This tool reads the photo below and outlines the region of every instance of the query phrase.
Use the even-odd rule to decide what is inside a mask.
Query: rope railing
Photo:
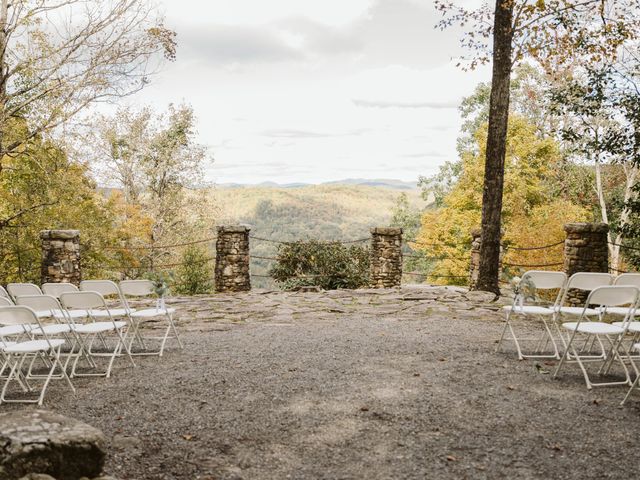
[[[565,241],[564,240],[551,244],[539,246],[522,247],[507,245],[503,246],[503,249],[507,250],[526,251],[540,250],[549,249],[560,245],[564,245]]]
[[[151,266],[149,265],[144,266],[142,265],[108,265],[104,264],[100,265],[97,265],[97,267],[105,270],[142,270],[151,271],[151,270],[171,268],[188,264],[198,264],[207,263],[213,261],[217,257],[209,257],[197,260],[193,260],[188,262],[181,262],[161,264]]]
[[[560,266],[564,265],[564,262],[558,262],[554,263],[534,264],[518,264],[506,263],[502,263],[503,266],[514,267],[535,268],[551,267]]]
[[[621,274],[630,273],[629,271],[621,270],[611,267],[609,267],[610,274],[611,273]]]
[[[204,243],[210,242],[218,238],[214,236],[205,239],[166,245],[156,245],[134,246],[106,246],[102,248],[105,250],[163,250]]]
[[[621,249],[628,250],[640,251],[640,248],[636,247],[633,247],[617,243],[613,242],[608,242],[609,245],[620,247]]]
[[[289,245],[293,245],[305,240],[291,241],[277,240],[261,237],[254,235],[250,235],[249,238],[253,240],[261,241],[276,244]],[[329,244],[336,244],[334,243],[343,244],[349,244],[362,243],[370,240],[370,236],[366,238],[362,238],[351,240],[326,240],[318,241],[318,243]]]

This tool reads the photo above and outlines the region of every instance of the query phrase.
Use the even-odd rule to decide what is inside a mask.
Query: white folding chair
[[[515,344],[519,360],[527,358],[561,358],[555,340],[546,319],[552,319],[554,315],[554,308],[537,305],[525,305],[526,299],[523,293],[519,293],[515,297],[512,305],[502,307],[506,314],[505,324],[495,352],[499,352],[508,329]],[[526,317],[538,317],[542,323],[544,328],[541,338],[537,340],[537,344],[533,354],[523,354],[520,343],[524,339],[518,339],[513,326],[513,318],[516,314]],[[520,285],[532,285],[536,290],[559,290],[553,307],[557,306],[563,292],[563,288],[567,280],[566,274],[562,272],[538,271],[528,271],[523,274]],[[553,354],[542,353],[550,341],[553,348]]]
[[[7,291],[4,287],[0,285],[0,298],[3,298],[11,300],[11,297]]]
[[[626,324],[630,321],[634,307],[640,299],[640,290],[633,286],[606,286],[598,287],[591,291],[583,308],[583,313],[578,318],[576,322],[564,322],[561,327],[570,333],[568,344],[554,374],[555,378],[564,364],[568,362],[574,362],[578,364],[583,374],[588,390],[595,386],[603,386],[631,384],[629,372],[619,353],[619,345],[626,331]],[[596,320],[592,320],[593,316],[586,315],[587,305],[595,305],[601,308],[607,308],[628,305],[625,317],[625,326],[619,326]],[[602,364],[598,373],[607,373],[611,365],[616,359],[621,365],[625,374],[625,381],[592,382],[585,367],[586,362],[598,362]],[[575,344],[579,336],[587,336],[587,342],[589,338],[595,338],[601,352],[597,355],[588,354],[576,348]],[[602,343],[601,338],[607,339],[609,345],[607,347]]]
[[[43,325],[43,331],[50,335],[66,334],[72,331],[72,325],[69,321],[57,298],[50,295],[24,295],[16,297],[16,305],[22,305],[31,308],[36,314],[39,319],[46,319],[54,322]],[[41,330],[36,329],[29,332],[33,335]]]
[[[0,327],[0,378],[7,378],[4,374],[7,364],[6,362],[7,358],[1,348],[15,344],[16,342],[12,340],[15,335],[26,335],[28,330],[33,326],[30,325],[28,326],[8,326]],[[0,295],[0,307],[9,306],[13,306],[14,304],[11,299]]]
[[[109,377],[116,357],[120,355],[124,349],[131,363],[135,367],[126,339],[127,323],[123,321],[118,321],[111,315],[104,299],[99,292],[82,291],[62,293],[59,301],[65,310],[83,310],[88,312],[87,321],[75,325],[74,329],[85,352],[93,359],[97,357],[109,357],[108,365],[104,372],[77,373],[77,367],[79,356],[75,359],[72,369],[72,376],[102,376]],[[91,312],[97,310],[107,311],[107,321],[97,321]],[[98,352],[93,350],[93,345],[96,338],[100,338],[107,352]],[[110,333],[115,336],[114,346],[109,349],[105,335]]]
[[[34,310],[39,319],[41,320],[42,328],[32,328],[28,333],[35,338],[44,334],[51,335],[62,335],[69,345],[69,352],[61,352],[62,355],[66,355],[65,370],[72,356],[83,355],[91,366],[96,367],[89,355],[83,350],[83,344],[75,329],[82,324],[73,322],[73,318],[88,318],[88,312],[77,310],[73,312],[84,313],[82,316],[76,315],[72,318],[70,314],[61,305],[58,299],[51,295],[42,294],[44,295],[19,296],[16,300],[16,304],[26,306]],[[42,320],[47,320],[51,323],[42,324]]]
[[[7,286],[7,290],[10,295],[15,301],[16,296],[29,295],[41,295],[42,293],[40,287],[32,283],[9,283]]]
[[[612,285],[614,276],[608,273],[594,272],[579,272],[572,275],[567,281],[561,298],[554,307],[554,312],[553,321],[557,332],[566,350],[568,338],[567,332],[560,327],[566,316],[573,317],[584,315],[592,317],[599,317],[602,312],[598,309],[590,308],[588,304],[581,306],[571,306],[565,305],[571,290],[580,290],[589,292],[599,287]]]
[[[80,283],[80,291],[94,291],[100,293],[104,298],[112,301],[117,302],[117,306],[110,305],[109,311],[97,309],[89,313],[96,319],[105,319],[110,315],[117,318],[123,318],[130,324],[131,328],[129,329],[130,341],[129,348],[133,355],[132,347],[134,340],[138,342],[140,348],[145,349],[145,344],[138,331],[136,320],[131,317],[131,313],[136,310],[129,306],[127,301],[120,288],[115,282],[108,280],[85,280]]]
[[[60,359],[60,350],[65,341],[61,339],[51,339],[43,332],[42,339],[19,342],[6,346],[0,347],[6,356],[10,371],[0,394],[0,403],[34,403],[42,405],[47,387],[52,379],[64,379],[75,394],[75,389]],[[41,330],[42,326],[35,312],[26,306],[6,306],[0,308],[0,325],[9,326],[16,326],[35,325]],[[8,388],[12,381],[17,382],[21,388],[37,394],[37,399],[7,398]],[[47,370],[46,374],[32,374],[34,363],[40,359]],[[39,390],[32,387],[30,380],[41,379],[43,383]],[[28,372],[23,371],[25,364],[29,360]],[[54,373],[59,370],[59,375]]]
[[[71,283],[44,283],[41,287],[43,294],[52,296],[58,299],[62,293],[71,292],[75,292],[79,291],[78,287]]]
[[[153,352],[145,352],[141,354],[162,356],[168,338],[175,338],[180,348],[184,348],[178,334],[173,317],[175,310],[174,308],[161,307],[157,307],[134,311],[129,315],[135,320],[135,329],[139,330],[141,321],[156,318],[163,318],[167,320],[167,325],[164,335],[159,337],[141,337],[144,339],[152,339],[161,340],[160,350]],[[149,280],[124,280],[120,282],[120,288],[125,298],[130,297],[149,297],[154,295],[154,288],[153,283]]]

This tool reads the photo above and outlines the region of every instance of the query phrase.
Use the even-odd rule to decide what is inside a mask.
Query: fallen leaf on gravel
[[[449,461],[456,461],[457,459],[456,457],[452,455],[449,455],[445,458]]]
[[[476,469],[482,471],[486,470],[486,467],[482,465],[478,465],[477,467],[476,465]]]
[[[438,360],[442,362],[446,361],[446,358],[439,358]]]
[[[594,399],[593,402],[593,404],[598,405],[600,404],[600,400],[598,399]]]
[[[413,376],[415,377],[419,377],[420,375],[420,373],[414,373]]]
[[[562,449],[562,447],[558,444],[553,444],[550,448],[553,450],[557,451],[561,451]]]
[[[550,372],[550,371],[546,369],[541,365],[539,363],[535,363],[534,365],[539,374],[549,374]]]
[[[369,408],[365,406],[364,406],[360,408],[360,411],[366,412],[369,411]]]
[[[193,439],[193,435],[188,434],[184,434],[183,436],[182,434],[182,438],[187,441],[191,441]]]
[[[511,391],[515,390],[515,387],[512,385],[508,385],[507,388],[509,390],[513,390]]]

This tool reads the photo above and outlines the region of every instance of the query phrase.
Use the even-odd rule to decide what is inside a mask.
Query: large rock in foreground
[[[99,475],[104,464],[105,454],[105,438],[101,431],[85,423],[51,412],[41,410],[0,413],[0,480],[16,479],[31,473],[49,474],[59,480],[76,480],[82,477],[92,478]]]

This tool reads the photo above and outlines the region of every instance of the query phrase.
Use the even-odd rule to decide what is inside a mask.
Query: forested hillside
[[[254,236],[263,238],[287,241],[300,239],[351,240],[369,237],[369,227],[389,225],[400,194],[396,189],[354,185],[314,185],[296,188],[253,187],[233,188],[215,188],[210,191],[211,201],[219,210],[218,224],[234,224],[241,223],[250,225]],[[252,254],[272,257],[276,252],[276,244],[252,239]],[[420,196],[420,190],[405,191],[411,206],[422,210],[427,206]],[[266,274],[270,261],[253,259],[251,271],[255,274]],[[255,286],[268,286],[267,279],[257,277],[252,280]]]

